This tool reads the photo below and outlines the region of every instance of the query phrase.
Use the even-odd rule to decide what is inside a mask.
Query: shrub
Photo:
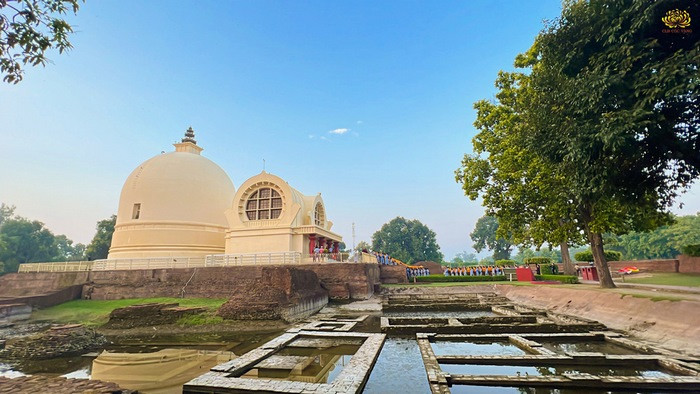
[[[558,274],[558,267],[554,264],[546,264],[540,266],[540,271],[542,275],[553,275]]]
[[[590,262],[594,261],[591,249],[586,251],[579,252],[574,255],[575,260],[583,262]],[[604,253],[607,261],[620,261],[622,257],[622,253],[617,251],[609,250],[605,250]]]
[[[499,260],[496,260],[495,263],[496,266],[513,266],[517,265],[516,261],[508,259],[503,259]]]
[[[558,281],[562,283],[574,284],[578,283],[578,276],[560,275],[535,275],[535,279],[539,281]]]
[[[438,282],[472,282],[495,281],[506,281],[506,275],[484,276],[455,276],[433,275],[424,276],[416,277],[416,281],[425,283]]]
[[[524,263],[527,264],[541,264],[539,265],[546,264],[551,264],[553,260],[547,257],[542,257],[538,256],[536,257],[529,257],[524,259]]]
[[[700,257],[700,244],[696,244],[694,245],[689,245],[685,246],[681,249],[683,254],[695,257]]]

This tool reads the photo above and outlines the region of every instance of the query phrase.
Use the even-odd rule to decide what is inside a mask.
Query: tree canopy
[[[700,244],[700,213],[693,215],[675,217],[672,224],[663,226],[651,231],[643,232],[632,232],[619,236],[607,233],[604,237],[609,249],[621,252],[625,260],[660,259],[672,259],[682,253],[683,247],[694,244]]]
[[[451,266],[466,266],[477,265],[479,261],[477,257],[474,253],[470,253],[463,251],[464,252],[457,253],[451,261]]]
[[[421,261],[431,261],[442,262],[444,256],[441,252],[436,240],[436,233],[418,220],[408,220],[402,217],[398,217],[385,224],[376,232],[372,236],[372,250],[387,253],[396,258],[407,263],[411,263]]]
[[[0,208],[0,260],[2,267],[0,273],[17,271],[19,264],[33,262],[46,262],[76,260],[82,260],[85,246],[79,243],[75,244],[64,235],[54,235],[42,222],[28,219],[15,215],[15,207],[1,203]]]
[[[63,15],[71,11],[75,14],[79,8],[79,0],[0,0],[0,71],[3,75],[3,81],[10,83],[17,83],[23,79],[23,66],[29,65],[34,66],[40,65],[45,66],[49,60],[46,56],[46,51],[53,48],[61,53],[73,47],[68,38],[73,31],[71,25],[63,19]]]
[[[485,215],[478,219],[474,229],[469,235],[474,242],[473,248],[479,253],[486,248],[493,251],[492,259],[496,260],[509,259],[511,250],[513,246],[509,239],[498,233],[499,225],[498,219],[494,216]]]
[[[78,261],[88,258],[93,259],[106,258],[111,242],[116,216],[98,222],[96,234],[89,246],[79,243],[75,243],[64,235],[56,235],[45,226],[43,222],[28,219],[15,215],[15,207],[0,202],[0,275],[4,272],[16,272],[19,264],[35,262]]]
[[[669,222],[668,209],[678,194],[685,190],[700,173],[699,93],[700,87],[697,60],[700,56],[697,34],[663,34],[661,19],[669,3],[638,0],[565,1],[561,17],[547,24],[528,52],[516,58],[516,66],[528,69],[523,72],[499,74],[496,85],[499,90],[496,102],[479,101],[476,105],[478,134],[474,139],[474,155],[467,155],[456,175],[467,196],[473,199],[482,196],[488,213],[497,216],[504,231],[510,231],[514,239],[527,243],[577,244],[583,234],[591,247],[603,287],[614,287],[604,255],[602,233],[618,234],[652,229]],[[690,3],[678,3],[680,7],[698,7]]]
[[[89,245],[87,246],[85,254],[88,260],[105,259],[107,258],[111,244],[112,236],[114,232],[114,228],[116,223],[116,215],[112,215],[109,219],[105,219],[98,222],[96,226],[96,233]]]

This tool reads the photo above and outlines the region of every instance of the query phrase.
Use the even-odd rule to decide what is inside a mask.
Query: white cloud
[[[320,139],[324,140],[328,140],[328,138],[324,136],[321,136]]]
[[[356,122],[358,125],[363,124],[363,121],[361,120],[359,120]]]
[[[345,128],[339,128],[329,131],[330,134],[334,134],[341,135],[346,133],[351,129]]]
[[[309,134],[308,137],[309,139],[313,139],[315,136],[313,134]]]

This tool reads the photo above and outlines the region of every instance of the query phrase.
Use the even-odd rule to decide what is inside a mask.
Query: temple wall
[[[16,273],[0,276],[0,298],[12,298],[20,296],[33,296],[58,290],[74,285],[83,285],[83,298],[106,300],[130,298],[177,297],[184,296],[188,298],[229,298],[234,290],[245,284],[262,277],[264,269],[269,268],[310,270],[316,273],[323,287],[327,289],[331,299],[367,299],[374,293],[375,285],[379,284],[379,267],[375,264],[349,263],[324,263],[317,264],[266,266],[211,267],[201,268],[130,270],[113,271]],[[286,283],[274,283],[285,291],[290,284]]]

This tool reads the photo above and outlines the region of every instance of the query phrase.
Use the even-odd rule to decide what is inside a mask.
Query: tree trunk
[[[562,262],[564,267],[564,273],[567,275],[576,275],[576,270],[570,258],[568,244],[565,242],[561,242],[560,246],[562,258]]]
[[[588,237],[590,242],[596,268],[597,268],[601,288],[614,288],[616,287],[613,281],[608,264],[605,258],[603,247],[602,233],[594,233],[589,230],[588,233]]]

